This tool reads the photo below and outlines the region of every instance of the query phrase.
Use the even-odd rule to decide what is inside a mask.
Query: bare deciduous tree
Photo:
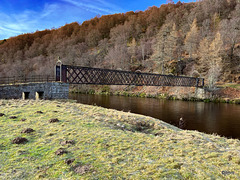
[[[187,33],[184,44],[185,44],[185,50],[189,53],[190,57],[194,57],[192,56],[196,54],[196,53],[199,41],[199,31],[197,25],[197,21],[195,18],[193,22],[191,25],[190,31]]]
[[[221,53],[223,43],[221,37],[220,33],[219,32],[215,34],[215,39],[211,42],[206,38],[203,39],[200,44],[200,49],[199,53],[200,59],[200,67],[204,70],[201,72],[207,72],[207,76],[208,84],[210,89],[214,88],[215,84],[218,80],[219,75],[222,70],[222,65],[223,67]]]
[[[115,46],[109,49],[108,53],[105,57],[105,61],[106,63],[105,67],[107,67],[113,69],[123,69],[128,70],[129,68],[129,61],[130,57],[127,50],[127,46],[126,45],[122,45],[118,44],[120,45],[115,45]]]
[[[152,58],[155,62],[156,62],[158,71],[162,73],[163,75],[165,72],[165,65],[170,59],[169,55],[167,54],[167,50],[166,50],[169,46],[169,42],[167,40],[168,37],[170,32],[170,25],[168,24],[169,25],[165,25],[161,28],[156,37],[156,42],[154,46],[154,52]]]
[[[232,61],[235,51],[236,43],[239,42],[240,38],[240,17],[235,17],[235,18],[228,20],[223,20],[221,23],[221,32],[225,46],[228,50],[229,48],[229,56]]]

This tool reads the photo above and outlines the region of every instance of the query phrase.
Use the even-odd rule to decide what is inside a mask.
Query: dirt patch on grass
[[[59,156],[60,155],[67,154],[68,152],[68,151],[62,148],[59,148],[56,152],[55,150],[55,154]]]
[[[31,133],[35,131],[31,128],[27,128],[23,130],[22,129],[21,133]]]
[[[18,137],[12,140],[13,145],[14,144],[24,144],[28,142],[29,141],[25,138],[21,137]]]
[[[90,165],[85,165],[83,166],[79,165],[81,166],[77,166],[74,168],[74,172],[78,174],[83,175],[84,174],[92,171],[92,166]]]
[[[54,119],[50,119],[49,122],[49,123],[53,123],[60,122],[57,118],[52,118]]]
[[[76,159],[67,159],[66,158],[65,163],[68,165],[72,164],[75,160]]]
[[[9,119],[17,119],[17,117],[15,116],[10,116]]]
[[[153,131],[153,126],[155,126],[149,123],[150,122],[142,121],[132,121],[132,123],[135,127],[134,128],[136,131],[143,132],[147,130],[152,129]]]
[[[59,143],[62,145],[69,145],[67,144],[74,145],[75,143],[75,141],[71,140],[66,140]]]
[[[51,136],[56,135],[54,133],[51,133],[47,134],[47,136]]]
[[[124,117],[120,117],[121,119],[119,123],[114,124],[114,128],[116,129],[120,129],[124,131],[139,132],[147,134],[152,134],[153,132],[153,131],[161,129],[161,127],[160,127],[150,120],[151,121],[147,121],[140,119],[142,118],[137,119],[126,116],[127,117],[122,116]],[[106,123],[111,126],[112,123],[110,122]]]
[[[0,112],[0,117],[5,116],[5,114],[1,113]]]

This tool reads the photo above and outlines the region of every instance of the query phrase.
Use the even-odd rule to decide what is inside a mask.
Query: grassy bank
[[[229,139],[213,135],[209,135],[194,131],[190,131],[182,130],[163,122],[153,118],[140,115],[105,109],[100,107],[78,104],[71,102],[49,101],[0,100],[0,144],[0,179],[165,179],[240,179],[240,140]],[[23,137],[22,144],[16,144],[18,139],[15,137]]]

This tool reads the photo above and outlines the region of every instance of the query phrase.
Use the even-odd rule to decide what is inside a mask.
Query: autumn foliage
[[[156,72],[168,74],[189,75],[198,74],[202,77],[214,77],[209,81],[224,81],[235,82],[240,81],[240,2],[236,0],[204,0],[193,3],[183,3],[179,2],[175,4],[170,2],[159,7],[152,6],[145,11],[133,12],[96,17],[81,24],[75,22],[56,29],[47,30],[21,35],[4,40],[0,40],[0,76],[39,75],[43,74],[53,75],[54,71],[53,68],[59,55],[64,64],[128,70],[138,70],[149,72]]]

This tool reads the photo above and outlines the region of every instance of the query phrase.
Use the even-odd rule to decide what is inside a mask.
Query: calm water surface
[[[229,137],[236,138],[240,139],[240,105],[211,103],[195,102],[175,101],[163,100],[151,98],[124,97],[120,96],[91,95],[79,94],[70,94],[69,97],[71,99],[77,100],[77,102],[85,104],[101,106],[107,108],[116,109],[149,116],[162,120],[166,122],[178,126],[180,117],[184,117],[183,118],[185,122],[184,129],[195,130],[208,133],[210,134],[215,133],[219,135]]]

